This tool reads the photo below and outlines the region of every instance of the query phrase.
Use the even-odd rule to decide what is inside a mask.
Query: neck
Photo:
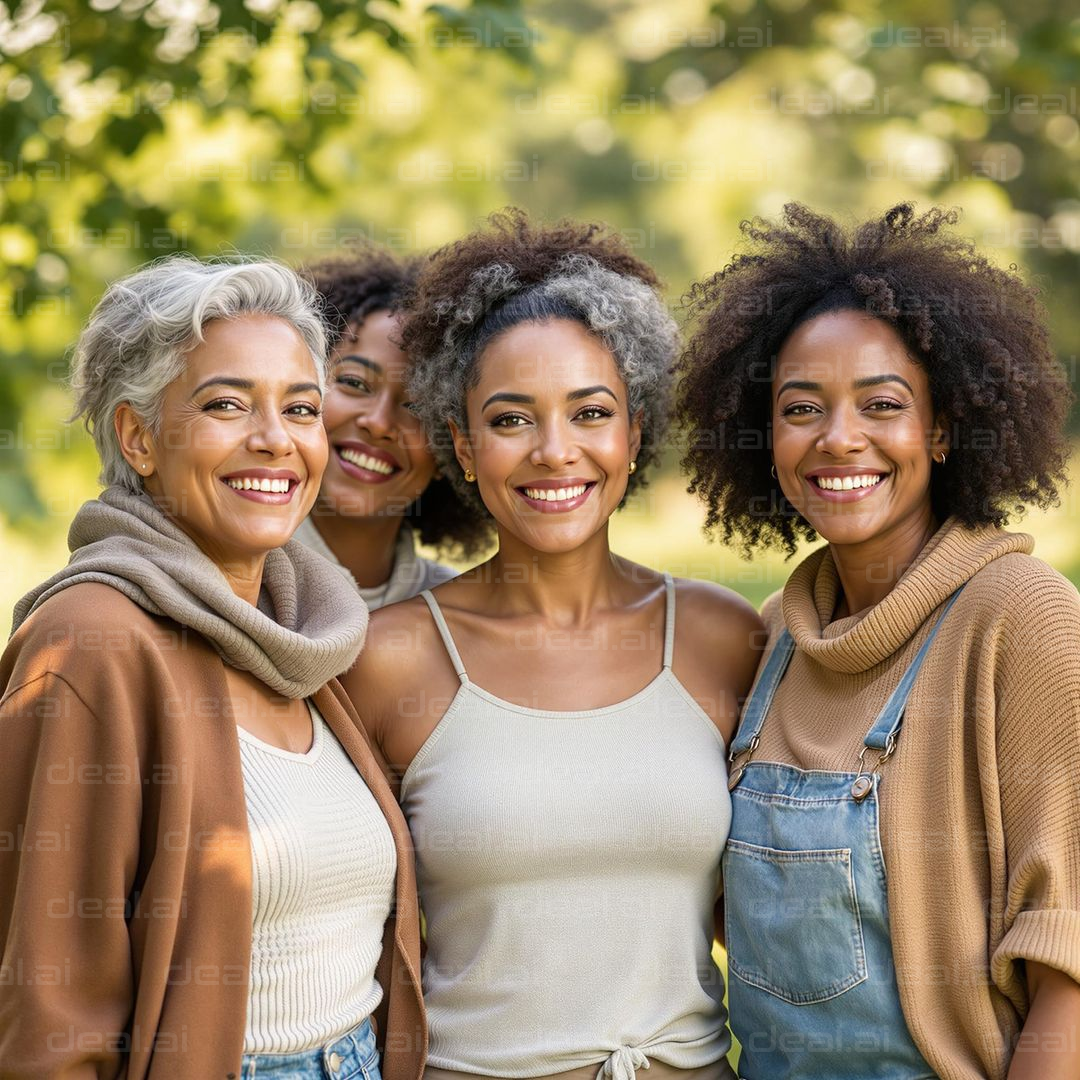
[[[604,528],[579,547],[567,552],[551,553],[539,551],[500,531],[499,550],[488,562],[465,574],[499,587],[489,592],[494,606],[506,614],[537,614],[553,624],[565,627],[586,625],[597,609],[611,605],[627,578],[622,561],[610,551],[607,524]]]
[[[208,552],[208,554],[218,565],[235,595],[253,606],[257,606],[262,583],[265,554],[238,560],[223,560]]]
[[[847,545],[831,545],[832,556],[837,569],[843,593],[836,617],[855,614],[878,603],[886,597],[940,526],[928,504],[923,513],[911,516],[887,531],[863,543]]]
[[[194,543],[221,571],[234,595],[256,607],[261,589],[266,553],[236,555],[212,548],[203,542],[185,526],[185,522],[170,514],[160,495],[155,495],[155,502],[169,520],[188,536]]]
[[[348,569],[361,588],[373,588],[384,584],[391,576],[394,567],[396,543],[404,520],[401,516],[346,517],[339,514],[323,513],[312,516],[310,520],[340,563]]]

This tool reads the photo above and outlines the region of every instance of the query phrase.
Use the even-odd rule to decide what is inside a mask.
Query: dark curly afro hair
[[[418,254],[401,254],[370,241],[355,241],[339,253],[307,265],[300,270],[301,275],[311,282],[323,298],[325,318],[329,326],[330,348],[335,347],[350,326],[360,326],[369,315],[379,311],[400,312],[425,262],[425,256]]]
[[[343,251],[302,268],[301,274],[314,285],[323,298],[331,349],[335,349],[350,327],[358,327],[372,314],[379,312],[403,314],[427,257],[419,254],[402,255],[374,243],[360,242]],[[448,479],[440,477],[433,480],[423,494],[408,509],[405,515],[422,543],[462,558],[471,557],[491,543],[490,523],[461,502]]]
[[[848,230],[800,204],[791,203],[777,224],[758,219],[741,225],[750,250],[735,256],[727,267],[690,289],[684,304],[697,326],[681,360],[677,413],[689,443],[682,463],[690,478],[689,491],[698,495],[707,506],[706,530],[721,530],[726,543],[738,534],[745,551],[776,544],[792,555],[800,538],[815,539],[817,534],[784,497],[771,473],[771,377],[777,354],[793,330],[808,318],[834,310],[859,310],[890,324],[927,373],[935,411],[946,418],[951,443],[946,465],[933,467],[930,498],[939,520],[954,514],[967,526],[1002,525],[1029,503],[1045,507],[1057,501],[1057,483],[1063,481],[1067,450],[1063,429],[1073,395],[1050,345],[1044,310],[1035,291],[1010,270],[994,267],[966,240],[947,230],[960,215],[936,208],[917,215],[911,204],[896,205],[880,217]]]
[[[522,210],[512,209],[491,216],[486,226],[435,253],[422,273],[405,318],[401,337],[413,363],[413,396],[442,471],[452,479],[460,496],[480,513],[487,514],[475,486],[465,482],[448,433],[447,419],[466,429],[466,396],[479,377],[478,363],[488,343],[517,324],[558,319],[576,320],[599,338],[610,351],[627,390],[630,412],[641,415],[642,441],[635,472],[628,478],[627,495],[644,485],[649,466],[659,458],[669,417],[674,364],[679,349],[678,328],[663,302],[653,269],[633,254],[622,237],[602,225],[565,221],[550,226],[532,222]]]

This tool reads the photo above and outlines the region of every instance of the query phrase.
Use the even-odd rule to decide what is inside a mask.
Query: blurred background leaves
[[[63,386],[69,347],[105,283],[146,260],[177,250],[274,254],[292,263],[329,252],[361,234],[406,250],[430,248],[454,238],[496,207],[516,203],[542,215],[601,218],[621,227],[667,280],[673,304],[692,279],[725,264],[738,240],[738,222],[796,199],[854,218],[908,198],[963,207],[963,229],[997,262],[1016,265],[1042,285],[1061,359],[1074,377],[1080,313],[1080,12],[1072,5],[1033,0],[942,4],[932,0],[572,0],[418,3],[406,0],[31,0],[0,6],[0,255],[6,271],[0,285],[0,508],[21,535],[53,540],[81,500],[93,494],[94,460],[84,435],[63,425],[70,403]],[[1080,551],[1063,561],[1080,568]]]

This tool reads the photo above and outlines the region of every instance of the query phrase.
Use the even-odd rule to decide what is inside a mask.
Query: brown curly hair
[[[523,210],[512,208],[490,216],[486,226],[435,253],[421,275],[405,316],[401,339],[412,360],[413,396],[440,466],[455,484],[459,496],[479,513],[487,512],[474,486],[464,481],[447,428],[448,418],[466,428],[465,398],[478,379],[478,361],[488,343],[516,324],[560,318],[576,320],[601,339],[610,351],[626,387],[631,414],[641,414],[642,441],[635,472],[628,478],[628,495],[646,483],[648,467],[659,459],[669,415],[674,363],[678,350],[678,329],[659,293],[659,283],[652,268],[632,253],[623,237],[606,226],[570,221],[549,225],[532,222]]]
[[[890,324],[928,374],[934,410],[946,417],[951,449],[946,464],[932,470],[931,499],[939,519],[955,514],[966,526],[1003,525],[1026,504],[1055,504],[1068,453],[1063,429],[1073,395],[1050,344],[1045,312],[1035,291],[1014,273],[991,265],[967,240],[946,230],[958,222],[958,211],[935,208],[918,215],[909,203],[894,206],[880,217],[850,229],[793,202],[777,223],[756,219],[741,226],[751,251],[736,255],[726,268],[692,287],[683,304],[698,326],[680,361],[677,415],[689,439],[682,463],[690,478],[689,489],[707,506],[706,530],[742,538],[744,553],[775,543],[792,555],[801,536],[813,541],[817,534],[784,497],[771,473],[771,377],[778,352],[797,325],[828,310],[859,310]]]
[[[402,315],[428,256],[420,254],[400,254],[372,242],[354,243],[343,252],[303,267],[300,273],[313,284],[323,298],[330,348],[335,349],[350,326],[361,326],[370,315],[384,311]],[[422,543],[462,558],[468,558],[483,550],[491,541],[490,524],[458,499],[449,481],[440,477],[433,480],[424,492],[407,510],[404,517],[413,527]]]

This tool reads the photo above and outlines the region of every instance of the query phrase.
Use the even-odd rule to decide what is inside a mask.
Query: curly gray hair
[[[329,376],[326,335],[319,296],[313,287],[284,265],[271,260],[243,261],[203,261],[183,254],[163,258],[111,284],[95,308],[77,343],[70,380],[77,404],[71,420],[82,419],[93,436],[102,466],[100,481],[105,485],[119,485],[137,494],[142,490],[142,479],[124,458],[112,423],[118,405],[127,402],[156,435],[160,432],[161,404],[165,388],[183,373],[186,353],[203,340],[203,329],[210,321],[250,314],[272,315],[291,324],[300,335],[314,359],[320,386],[324,391]]]
[[[637,458],[638,468],[628,479],[627,496],[645,483],[648,467],[659,459],[669,418],[674,362],[679,346],[678,327],[655,290],[641,279],[606,268],[588,254],[568,254],[559,261],[556,270],[537,284],[523,285],[513,267],[496,262],[474,272],[463,295],[439,301],[436,306],[439,322],[445,321],[441,347],[431,355],[412,359],[410,389],[415,411],[424,423],[435,458],[461,498],[480,513],[487,513],[474,485],[467,483],[456,458],[447,425],[448,418],[466,431],[466,394],[479,382],[478,360],[487,344],[517,324],[563,318],[576,320],[597,336],[609,349],[627,389],[630,415],[642,415],[642,446]]]

